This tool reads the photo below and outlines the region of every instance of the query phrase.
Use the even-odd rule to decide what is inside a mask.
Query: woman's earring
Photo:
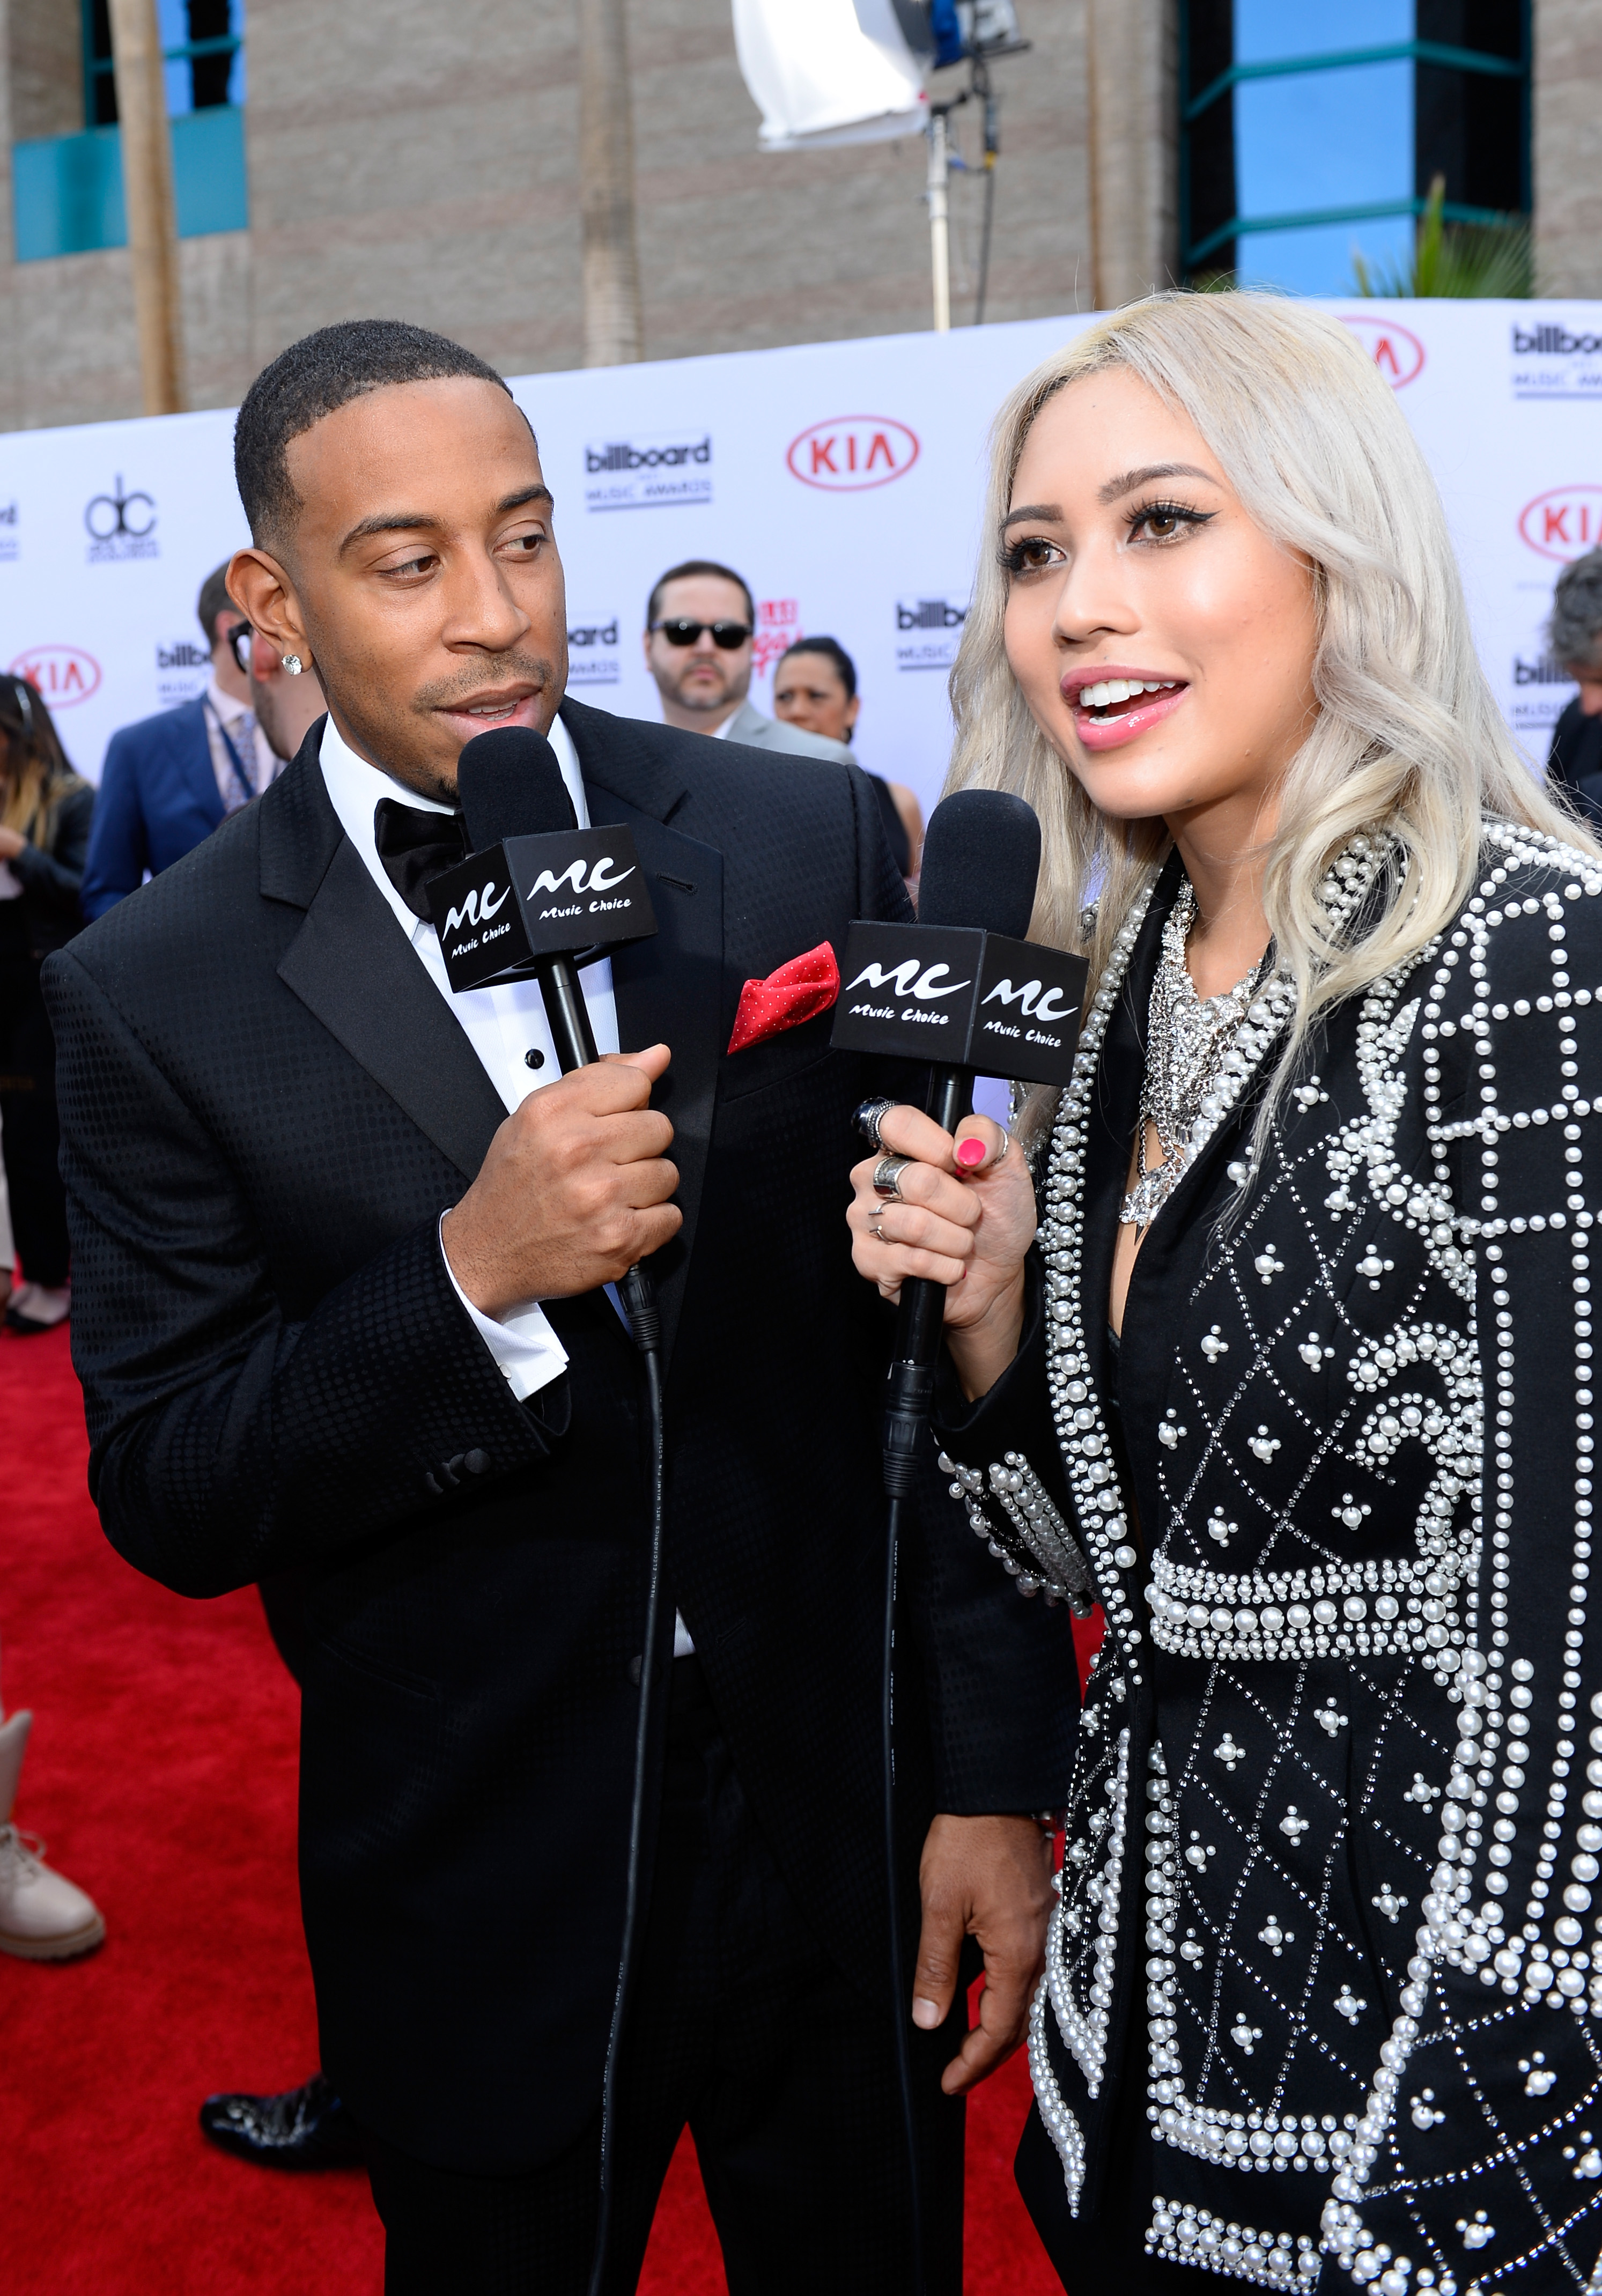
[[[292,676],[297,676],[302,673],[304,665],[300,656],[296,653],[291,652],[281,657],[281,666],[286,673]]]

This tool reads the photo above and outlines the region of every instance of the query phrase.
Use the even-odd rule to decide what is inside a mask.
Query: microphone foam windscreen
[[[971,788],[952,793],[937,805],[930,819],[923,850],[917,910],[920,924],[982,929],[1017,939],[1026,939],[1035,898],[1040,857],[1040,828],[1034,809],[1022,798],[1009,792]]]
[[[460,753],[457,770],[458,794],[470,851],[477,852],[505,838],[570,831],[577,827],[576,813],[552,746],[545,737],[528,726],[495,727],[468,741]]]

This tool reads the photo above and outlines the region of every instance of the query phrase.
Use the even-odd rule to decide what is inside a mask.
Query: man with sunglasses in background
[[[294,750],[277,751],[256,713],[249,670],[250,629],[226,590],[226,564],[209,573],[199,594],[197,613],[211,660],[211,676],[201,696],[119,730],[107,749],[80,899],[86,917],[92,920],[203,840],[222,820],[262,792]]]
[[[755,611],[752,591],[740,575],[716,562],[690,560],[661,575],[650,594],[645,638],[645,662],[661,697],[663,718],[668,726],[743,744],[846,763],[856,762],[849,746],[763,716],[747,699],[752,672]]]

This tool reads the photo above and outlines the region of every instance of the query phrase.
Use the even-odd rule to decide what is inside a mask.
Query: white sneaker
[[[70,1285],[50,1288],[25,1281],[12,1288],[4,1306],[4,1322],[10,1330],[24,1336],[47,1332],[69,1317],[70,1304]]]
[[[9,1820],[32,1718],[30,1713],[22,1710],[0,1726],[0,1808],[8,1814],[0,1827],[0,1950],[29,1960],[62,1960],[87,1953],[103,1942],[104,1921],[87,1894],[42,1862],[43,1843],[21,1833]]]

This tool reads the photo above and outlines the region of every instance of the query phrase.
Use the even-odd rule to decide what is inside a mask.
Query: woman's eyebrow
[[[1026,504],[1010,511],[1003,522],[1004,528],[1019,521],[1030,519],[1060,521],[1062,517],[1061,506],[1054,504]]]
[[[1178,477],[1189,477],[1212,483],[1218,482],[1213,474],[1197,467],[1179,463],[1164,463],[1145,466],[1112,478],[1098,489],[1098,500],[1105,504],[1112,503],[1153,480]]]

